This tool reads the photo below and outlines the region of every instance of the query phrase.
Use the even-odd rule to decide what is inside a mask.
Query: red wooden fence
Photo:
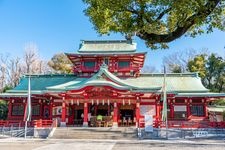
[[[34,120],[30,122],[28,122],[28,127],[37,127],[35,128],[44,127],[56,127],[57,125],[57,121],[55,120],[45,120],[39,119],[41,120]],[[10,126],[17,127],[23,127],[25,126],[25,122],[24,121],[16,120],[0,120],[0,127],[12,127]]]

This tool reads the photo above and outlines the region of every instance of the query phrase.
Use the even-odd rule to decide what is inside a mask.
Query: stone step
[[[87,131],[87,132],[91,131],[96,132],[94,131],[103,132],[112,132],[110,131],[117,132],[135,132],[136,130],[135,128],[127,129],[126,128],[120,129],[106,128],[107,129],[103,128],[73,128],[67,127],[69,128],[62,128],[60,127],[56,129],[59,131],[69,131],[67,130],[72,131],[83,131],[83,132]]]
[[[130,129],[122,128],[124,129],[118,128],[119,129],[107,128],[73,128],[67,127],[69,128],[57,128],[54,134],[51,138],[54,139],[92,139],[133,139],[137,137],[136,134],[136,129]]]

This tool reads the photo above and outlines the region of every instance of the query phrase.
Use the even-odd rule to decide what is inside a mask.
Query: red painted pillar
[[[52,119],[53,105],[54,100],[53,100],[51,96],[50,98],[49,111],[49,118]]]
[[[208,117],[208,116],[207,103],[205,102],[203,106],[204,108],[204,113],[205,111],[204,117]]]
[[[12,110],[12,101],[10,99],[8,106],[8,114],[7,119],[10,119],[11,118]]]
[[[185,103],[187,103],[186,108],[187,106],[187,118],[188,120],[191,115],[191,111],[190,106],[191,108],[190,102],[193,100],[189,99],[184,101],[188,101]]]
[[[50,102],[49,107],[49,118],[52,119],[52,116],[53,104],[54,103]]]
[[[118,106],[117,102],[114,102],[113,116],[113,127],[118,127],[118,107],[117,104]]]
[[[160,104],[161,103],[157,102],[156,107],[156,115],[158,119],[159,121],[161,117],[160,114]]]
[[[136,104],[136,127],[139,127],[140,113],[140,103],[138,101]]]
[[[156,108],[157,112],[156,110],[157,114],[157,122],[155,126],[158,127],[162,124],[161,123],[162,113],[161,114],[162,110],[162,107],[160,101],[158,101],[156,105]]]
[[[40,110],[40,118],[38,119],[44,119],[43,107],[42,102],[43,101],[39,100]]]
[[[98,106],[96,104],[94,107],[94,116],[97,116],[97,112]]]
[[[84,104],[84,112],[83,125],[84,127],[88,127],[88,104],[86,101]]]
[[[187,118],[188,120],[191,115],[190,108],[190,104],[188,104],[186,105],[187,109]]]
[[[108,111],[107,109],[108,113],[108,116],[111,116],[110,105],[108,105]]]
[[[66,108],[65,97],[63,97],[62,108],[61,121],[61,126],[66,126]]]
[[[174,105],[171,103],[170,108],[171,116],[172,120],[174,117]]]

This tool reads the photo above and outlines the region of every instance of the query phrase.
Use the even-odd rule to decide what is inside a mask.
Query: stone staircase
[[[112,139],[119,140],[132,139],[136,139],[137,137],[137,133],[136,128],[128,127],[110,128],[93,128],[71,127],[58,127],[55,131],[52,137],[50,137],[48,138],[55,139]]]

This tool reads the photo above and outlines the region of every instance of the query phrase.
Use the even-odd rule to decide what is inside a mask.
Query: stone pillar
[[[138,101],[136,104],[136,127],[139,127],[140,113],[140,103]]]
[[[61,120],[61,124],[60,125],[61,127],[65,127],[66,125],[66,108],[65,97],[63,97],[62,106]]]
[[[118,127],[118,107],[116,102],[114,102],[114,106],[113,115],[113,127]]]
[[[88,104],[86,101],[84,104],[84,114],[83,123],[83,127],[88,127]]]

